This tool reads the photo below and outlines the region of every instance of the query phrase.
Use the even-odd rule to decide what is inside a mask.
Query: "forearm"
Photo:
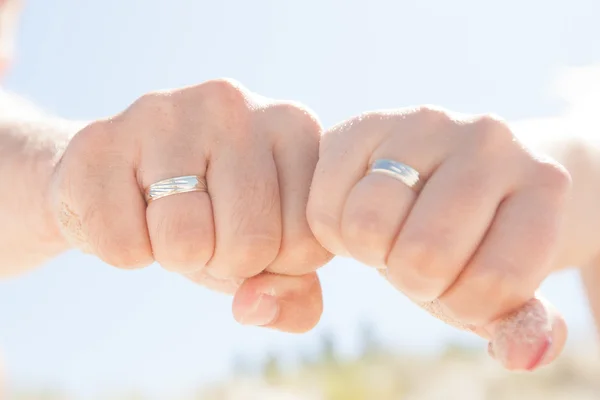
[[[54,167],[67,143],[78,128],[79,124],[70,123],[46,115],[16,97],[0,92],[0,228],[0,277],[11,276],[37,266],[67,249],[67,245],[59,231],[52,212],[49,197],[49,192],[51,177]]]

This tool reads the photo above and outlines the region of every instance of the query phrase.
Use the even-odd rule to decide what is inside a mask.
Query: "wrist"
[[[41,203],[39,208],[41,212],[40,217],[41,225],[40,237],[49,250],[56,254],[68,250],[71,246],[62,231],[60,224],[60,215],[59,207],[53,194],[53,180],[61,159],[70,141],[75,135],[85,124],[80,122],[62,121],[57,121],[54,126],[57,133],[51,137],[53,139],[49,141],[42,146],[34,159],[34,170],[39,178],[41,191],[40,196]]]
[[[32,185],[39,185],[38,200],[39,203],[37,207],[40,213],[32,222],[34,224],[39,221],[37,234],[41,244],[46,250],[50,258],[51,257],[69,249],[69,245],[59,226],[59,218],[52,190],[53,178],[56,169],[66,146],[61,145],[45,149],[36,155],[32,162]]]
[[[0,180],[7,190],[0,197],[0,219],[4,230],[0,234],[0,251],[3,255],[0,259],[0,275],[7,276],[18,274],[41,264],[70,248],[61,232],[52,201],[51,185],[54,171],[63,152],[76,130],[71,123],[52,121],[47,125],[43,135],[29,134],[26,126],[22,125],[1,124],[0,131],[1,146],[0,151]]]
[[[20,180],[16,184],[16,191],[21,194],[22,202],[30,212],[24,215],[23,221],[26,225],[25,230],[32,233],[32,241],[39,250],[39,258],[43,260],[50,258],[68,249],[69,246],[59,227],[52,194],[52,181],[55,169],[65,148],[63,143],[48,142],[36,143],[34,151],[22,153],[23,159],[19,160],[13,171],[17,171],[21,168]]]

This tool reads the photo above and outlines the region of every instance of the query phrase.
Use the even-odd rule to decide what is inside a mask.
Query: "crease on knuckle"
[[[252,185],[248,185],[240,192],[240,196],[233,204],[231,218],[235,225],[232,231],[236,241],[235,248],[231,250],[235,269],[243,268],[256,270],[265,268],[274,260],[278,253],[281,245],[281,227],[275,217],[280,215],[279,210],[279,194],[278,189],[272,182],[262,181],[256,181]]]
[[[276,183],[272,179],[254,180],[250,182],[244,180],[245,184],[238,192],[238,197],[234,201],[232,208],[232,220],[236,222],[235,232],[243,235],[247,230],[251,231],[257,227],[253,226],[255,221],[267,221],[275,215],[279,215],[279,189]]]

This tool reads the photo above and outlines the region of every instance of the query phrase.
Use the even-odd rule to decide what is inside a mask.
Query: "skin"
[[[571,176],[565,168],[553,160],[534,153],[519,142],[506,124],[492,116],[463,116],[430,107],[367,113],[337,125],[324,135],[307,209],[309,223],[318,240],[334,254],[350,256],[379,270],[392,285],[435,316],[459,328],[472,331],[491,341],[495,356],[509,369],[532,369],[556,356],[563,347],[567,335],[564,320],[552,307],[535,293],[542,281],[555,269],[569,261],[571,243],[564,243],[565,216],[571,191]],[[402,161],[419,171],[426,183],[420,193],[386,175],[364,173],[374,160],[384,158]]]
[[[57,226],[52,228],[65,238],[65,244],[96,255],[108,264],[125,269],[141,268],[155,261],[170,271],[180,273],[205,286],[233,294],[243,280],[254,277],[245,287],[253,292],[251,298],[242,289],[234,301],[234,314],[241,323],[266,326],[291,332],[304,332],[316,324],[322,312],[321,290],[315,271],[331,259],[331,255],[315,239],[306,221],[305,206],[317,157],[321,128],[315,117],[306,109],[295,104],[269,100],[251,93],[236,83],[228,80],[215,80],[197,86],[145,95],[119,115],[89,124],[73,137],[53,171],[48,187],[49,209]],[[162,198],[146,205],[141,192],[150,184],[166,178],[191,174],[199,175],[206,180],[209,192],[195,192]]]
[[[140,268],[154,262],[209,288],[234,294],[232,313],[240,323],[302,333],[315,326],[322,312],[322,296],[316,270],[336,255],[351,256],[378,269],[389,282],[437,318],[491,340],[490,353],[509,369],[532,369],[552,361],[561,351],[567,334],[563,318],[535,292],[542,280],[555,270],[571,265],[585,265],[591,301],[600,301],[593,289],[598,281],[596,229],[599,217],[596,210],[600,172],[592,161],[600,159],[596,149],[567,136],[557,145],[547,140],[526,148],[503,122],[495,118],[461,116],[429,107],[362,114],[324,132],[313,112],[301,104],[263,98],[231,80],[214,80],[195,86],[144,95],[121,113],[106,119],[83,124],[51,118],[3,93],[0,117],[0,180],[11,188],[0,195],[0,267],[2,276],[12,276],[33,268],[68,249],[78,248],[122,269]],[[209,191],[182,194],[161,199],[145,206],[143,188],[161,179],[190,174],[205,177]],[[415,167],[423,176],[426,186],[419,193],[384,175],[365,175],[370,160],[389,157]],[[551,154],[558,162],[538,154]]]

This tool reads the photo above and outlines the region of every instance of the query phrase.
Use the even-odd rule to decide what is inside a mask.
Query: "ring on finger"
[[[147,187],[145,191],[145,199],[148,204],[153,201],[161,198],[177,194],[192,192],[207,192],[207,185],[205,179],[196,175],[190,175],[186,176],[183,176],[165,179],[152,184]]]
[[[422,186],[422,181],[419,172],[410,166],[403,163],[388,159],[377,159],[370,165],[368,173],[377,173],[386,175],[400,181],[415,191],[419,191]]]

